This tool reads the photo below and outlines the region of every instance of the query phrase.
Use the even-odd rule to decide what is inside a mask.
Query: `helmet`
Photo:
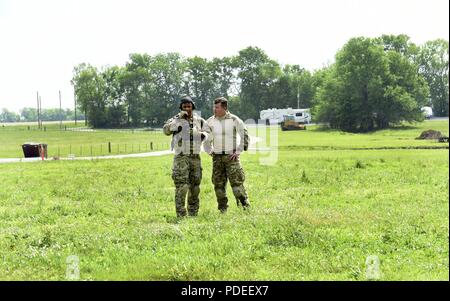
[[[190,96],[183,96],[180,100],[179,108],[181,111],[182,107],[182,104],[185,103],[191,103],[194,110],[196,109],[195,103],[191,98]]]

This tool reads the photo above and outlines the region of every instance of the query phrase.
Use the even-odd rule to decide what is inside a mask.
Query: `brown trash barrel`
[[[26,143],[22,145],[22,147],[25,159],[26,158],[36,157],[40,157],[42,156],[41,152],[43,151],[44,153],[44,157],[47,158],[47,144],[37,143]]]

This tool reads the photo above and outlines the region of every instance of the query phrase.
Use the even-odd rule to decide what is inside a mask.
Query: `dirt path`
[[[72,157],[74,158],[66,157],[61,157],[57,159],[52,158],[48,158],[44,160],[44,161],[61,160],[83,160],[106,159],[113,159],[132,158],[136,158],[147,157],[168,155],[174,152],[170,150],[163,150],[165,151],[160,151],[141,153],[128,154],[118,155],[98,156],[82,157]],[[0,164],[5,163],[31,162],[43,161],[40,158],[0,158]],[[250,139],[251,142],[250,147],[262,139],[261,138],[252,136]],[[254,150],[256,148],[250,148]]]
[[[164,151],[160,151],[144,153],[129,154],[117,155],[102,156],[82,157],[72,157],[74,158],[66,157],[61,157],[57,159],[49,158],[45,159],[45,161],[60,160],[83,160],[106,159],[115,159],[130,158],[145,157],[158,156],[167,155],[173,153],[169,149]],[[0,160],[0,164],[3,163],[30,162],[42,161],[41,158],[4,158]]]

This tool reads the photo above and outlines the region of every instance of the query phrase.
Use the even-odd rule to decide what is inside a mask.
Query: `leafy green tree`
[[[272,85],[276,82],[281,73],[281,69],[279,65],[276,61],[272,60],[260,49],[256,47],[247,47],[239,52],[239,54],[236,59],[239,79],[240,79],[240,88],[241,114],[243,119],[251,118],[255,119],[259,118],[259,112],[263,109],[273,106],[273,99],[271,98],[270,89]]]
[[[412,121],[418,121],[423,119],[420,109],[426,99],[428,92],[427,87],[422,77],[417,74],[417,67],[408,56],[403,48],[387,47],[382,39],[361,38],[352,38],[336,55],[336,62],[325,75],[322,86],[318,91],[317,96],[319,100],[316,110],[319,120],[329,122],[331,126],[348,131],[370,131],[387,127],[393,123],[397,123],[403,120]]]
[[[229,97],[238,95],[240,92],[239,80],[237,74],[237,64],[238,62],[236,57],[224,57],[222,58],[215,58],[210,62],[211,66],[212,74],[212,78],[214,86],[213,90],[215,95],[214,94],[214,98],[221,96],[228,98]]]
[[[105,68],[101,74],[105,83],[105,101],[106,113],[108,122],[108,126],[119,127],[127,123],[125,90],[123,85],[121,81],[125,73],[125,69],[117,66]]]
[[[277,80],[272,84],[271,95],[273,106],[279,108],[285,108],[289,107],[296,108],[310,108],[312,105],[315,92],[315,88],[313,84],[313,77],[311,73],[305,69],[297,65],[286,65],[283,69],[282,73]]]
[[[104,127],[108,125],[107,117],[105,107],[106,107],[105,98],[105,82],[103,78],[96,68],[88,64],[83,63],[74,68],[74,75],[72,81],[77,99],[77,102],[83,112],[85,112],[86,117],[89,124],[94,127]]]
[[[435,115],[440,116],[449,116],[449,45],[448,41],[441,39],[436,39],[438,40],[429,41],[420,47],[420,51],[417,60],[420,68],[419,71],[427,81],[430,91],[431,104]]]
[[[389,63],[389,73],[384,88],[384,94],[376,104],[375,117],[375,121],[378,128],[385,128],[389,126],[389,123],[397,123],[402,120],[411,121],[419,121],[423,120],[423,115],[419,109],[426,105],[429,92],[428,86],[424,78],[418,72],[418,66],[412,62],[409,58],[401,53],[394,50],[390,50],[386,53]]]
[[[175,114],[178,110],[178,103],[181,96],[186,93],[184,85],[184,78],[186,71],[186,61],[177,53],[170,53],[166,54],[161,54],[151,57],[149,68],[149,74],[151,81],[149,93],[145,105],[146,122],[150,125],[160,125],[170,116]]]
[[[37,109],[35,108],[30,108],[24,107],[21,111],[20,109],[20,114],[23,119],[23,120],[28,121],[37,121]]]
[[[213,67],[212,63],[205,59],[195,56],[195,57],[186,59],[186,64],[185,85],[184,83],[185,88],[184,92],[192,97],[196,104],[198,110],[206,111],[211,112],[212,108],[212,100],[215,96],[214,90]]]
[[[143,118],[146,114],[146,106],[149,102],[151,77],[150,72],[151,57],[146,54],[140,54],[134,53],[129,55],[129,60],[125,66],[125,70],[121,76],[121,83],[126,99],[127,121],[127,125],[137,126],[141,123]]]
[[[313,73],[297,65],[281,66],[258,47],[247,47],[234,56],[209,60],[198,56],[186,58],[177,53],[158,54],[153,56],[136,53],[131,54],[124,67],[115,66],[105,67],[100,71],[88,64],[81,64],[75,67],[72,83],[75,88],[79,107],[85,114],[90,125],[95,127],[146,126],[159,126],[170,116],[178,112],[178,101],[182,95],[189,94],[196,102],[198,109],[209,115],[212,111],[214,97],[223,96],[229,98],[231,111],[243,118],[258,118],[261,110],[274,107],[281,108],[292,107],[311,108],[316,120],[329,122],[331,126],[350,131],[368,131],[387,127],[403,120],[416,121],[423,118],[419,107],[430,103],[429,89],[433,106],[440,114],[448,114],[448,41],[430,42],[419,48],[405,35],[384,35],[377,38],[353,38],[336,55],[336,62]],[[59,120],[59,110],[48,110],[43,113],[43,118]],[[31,118],[32,111],[23,111],[24,119]]]
[[[419,53],[419,47],[413,43],[411,41],[409,36],[403,34],[399,35],[383,35],[375,40],[383,46],[385,51],[393,51],[398,53],[412,61],[414,61]]]
[[[15,122],[20,121],[20,115],[14,112],[12,112],[5,108],[3,108],[1,113],[0,114],[0,122]]]

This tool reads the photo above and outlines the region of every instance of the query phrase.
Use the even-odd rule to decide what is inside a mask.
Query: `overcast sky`
[[[124,65],[130,53],[135,52],[153,54],[167,52],[178,52],[185,56],[220,57],[234,55],[247,46],[258,46],[281,64],[298,64],[310,70],[317,69],[334,60],[334,54],[350,37],[361,36],[375,37],[384,34],[408,34],[416,45],[437,38],[449,39],[449,0],[240,0],[158,0],[148,1],[48,0],[0,0],[0,108],[6,107],[17,112],[22,106],[36,106],[36,90],[42,95],[43,108],[59,107],[58,90],[62,91],[63,108],[73,108],[73,88],[70,83],[73,67],[79,63],[86,62],[98,67],[105,65]]]

